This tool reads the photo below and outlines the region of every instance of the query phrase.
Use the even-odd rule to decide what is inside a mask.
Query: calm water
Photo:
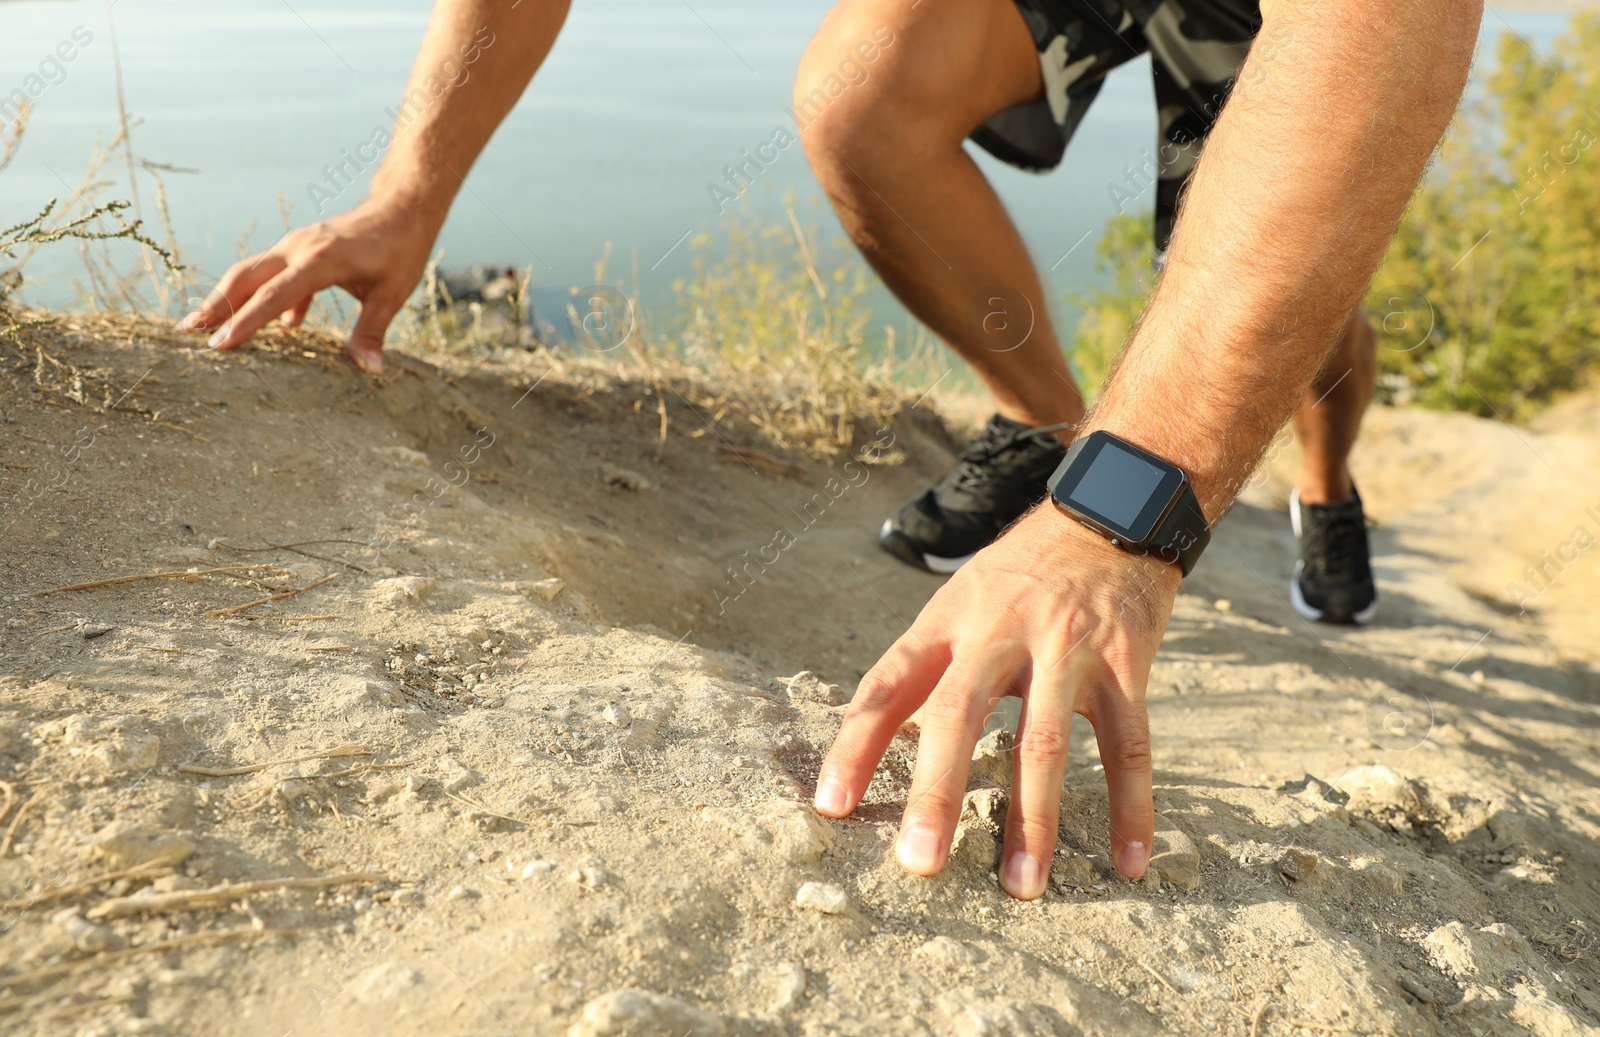
[[[820,194],[799,147],[781,152],[756,189],[719,216],[707,190],[725,166],[790,122],[785,110],[798,57],[829,5],[825,0],[786,1],[578,0],[552,56],[472,172],[441,237],[447,265],[486,263],[532,266],[536,285],[555,289],[593,282],[593,263],[611,242],[614,271],[639,262],[646,305],[660,305],[691,260],[688,231],[714,231],[728,219],[778,219],[784,191],[815,199]],[[188,261],[212,279],[237,257],[241,241],[254,251],[280,234],[279,195],[287,199],[295,226],[317,218],[309,189],[327,165],[389,123],[430,6],[417,0],[219,1],[202,6],[170,0],[118,0],[113,10],[137,152],[144,158],[198,171],[167,178],[177,232]],[[0,90],[11,93],[64,41],[93,35],[70,62],[50,66],[21,153],[0,178],[0,225],[14,224],[51,196],[71,197],[97,134],[108,139],[117,121],[108,16],[100,0],[0,0]],[[1081,290],[1092,273],[1095,232],[1116,209],[1108,188],[1153,145],[1155,125],[1147,61],[1139,60],[1113,73],[1056,174],[1025,175],[980,155],[1058,296]],[[71,249],[59,247],[30,266],[29,300],[60,305],[75,301],[80,267]],[[1520,11],[1486,15],[1486,37],[1511,27],[1542,47],[1567,24],[1565,14]],[[327,207],[331,211],[356,200],[354,188]],[[901,319],[887,301],[877,311],[884,321]]]

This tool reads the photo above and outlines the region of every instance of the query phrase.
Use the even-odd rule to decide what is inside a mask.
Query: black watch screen
[[[1049,483],[1053,501],[1059,509],[1119,547],[1136,553],[1153,553],[1181,566],[1186,575],[1211,535],[1187,477],[1180,468],[1109,433],[1098,430],[1075,441]]]

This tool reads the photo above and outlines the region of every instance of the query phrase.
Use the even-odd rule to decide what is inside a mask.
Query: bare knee
[[[794,86],[793,111],[807,153],[819,177],[830,190],[842,171],[873,162],[874,155],[894,146],[891,138],[907,131],[925,86],[917,82],[916,63],[895,61],[892,52],[905,43],[888,16],[898,4],[877,0],[844,0],[831,11],[803,54]]]
[[[825,186],[871,164],[894,163],[911,169],[942,154],[955,156],[968,133],[996,112],[1037,94],[1042,89],[1032,38],[1013,0],[967,0],[959,5],[920,5],[914,0],[842,0],[827,17],[802,57],[794,91],[794,112],[808,155]]]

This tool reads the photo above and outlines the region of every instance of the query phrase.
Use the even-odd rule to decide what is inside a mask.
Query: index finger
[[[216,328],[232,320],[240,307],[261,287],[286,268],[288,262],[273,250],[232,264],[198,308],[179,321],[178,327],[182,332]]]
[[[908,630],[864,676],[849,705],[839,731],[819,771],[817,791],[814,802],[817,811],[825,816],[844,817],[850,813],[863,797],[880,760],[902,724],[926,700],[950,663],[948,646],[935,646]]]
[[[257,287],[238,309],[234,316],[215,333],[208,343],[212,348],[231,349],[243,342],[277,316],[326,285],[316,270],[310,267],[287,266],[275,277]]]

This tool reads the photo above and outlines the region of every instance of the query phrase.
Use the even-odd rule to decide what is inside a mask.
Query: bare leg
[[[995,396],[1000,414],[1031,425],[1081,421],[1085,407],[1048,319],[1045,292],[1020,236],[994,191],[961,144],[970,132],[998,111],[1041,95],[1042,83],[1035,46],[1013,0],[845,0],[832,10],[805,53],[794,93],[808,157],[847,230],[874,268],[907,307],[976,370]],[[895,38],[868,64],[862,62],[860,46],[887,28]],[[829,100],[826,85],[852,67],[851,86]]]
[[[1347,462],[1359,432],[1362,417],[1372,397],[1376,381],[1376,344],[1374,332],[1359,307],[1352,315],[1344,333],[1294,416],[1294,428],[1305,455],[1296,483],[1301,501],[1310,504],[1334,504],[1346,501],[1354,490]]]

